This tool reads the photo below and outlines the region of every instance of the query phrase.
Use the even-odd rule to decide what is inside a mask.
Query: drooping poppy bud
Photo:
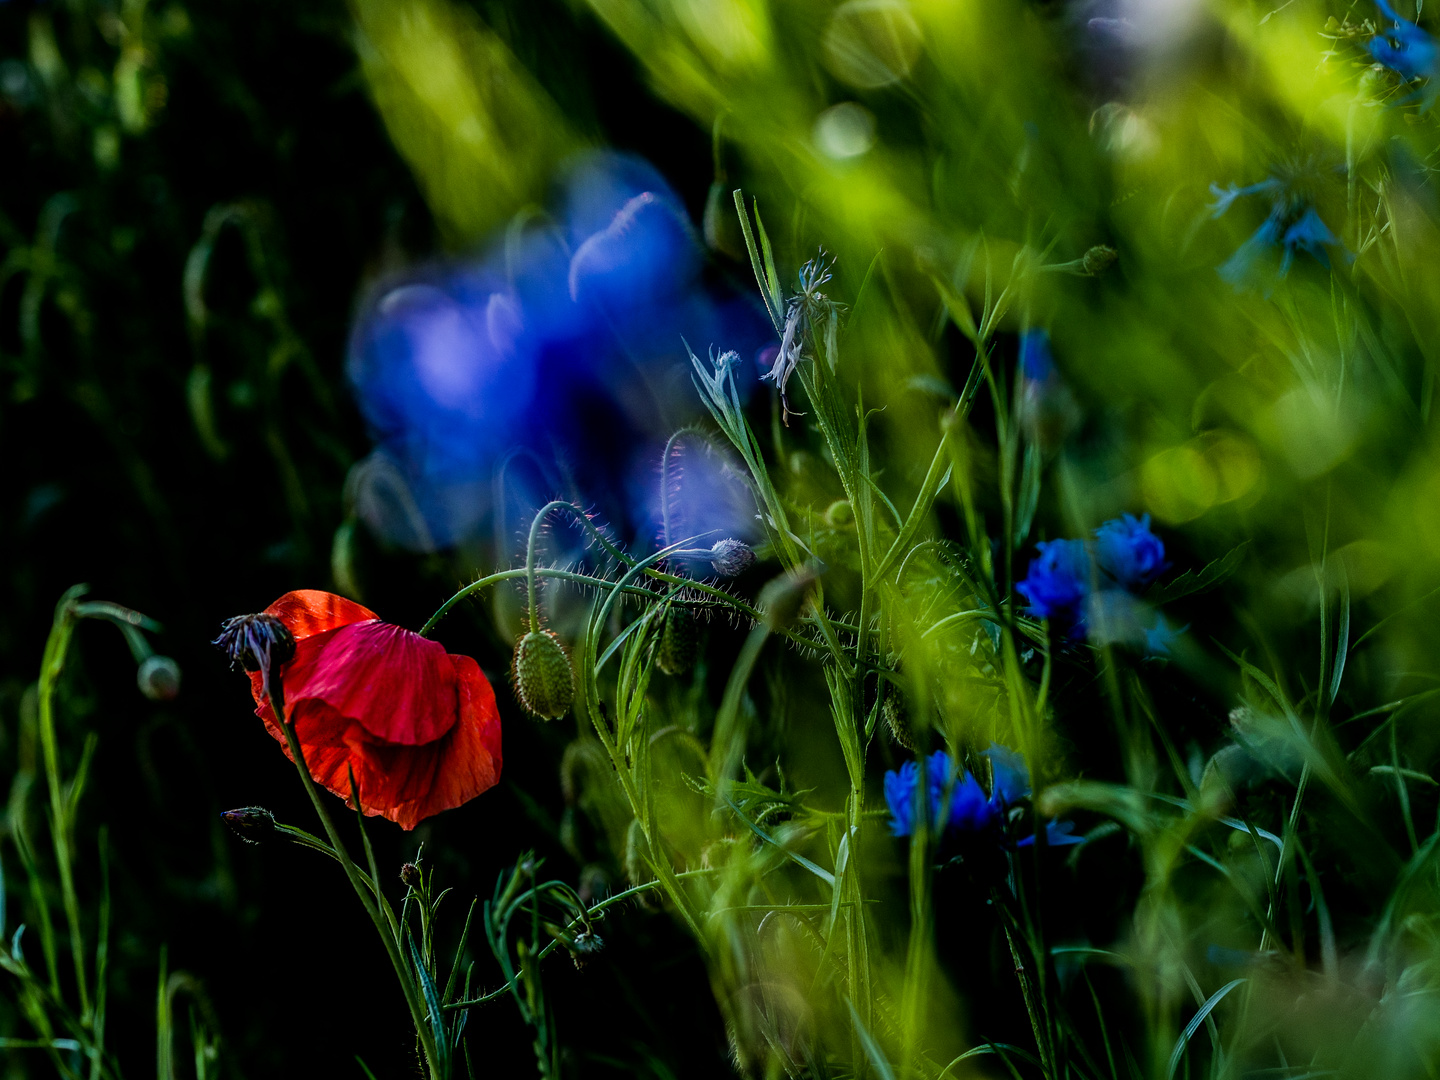
[[[699,628],[695,616],[688,610],[676,604],[670,604],[665,613],[657,660],[662,671],[669,676],[683,675],[693,667],[699,651]]]
[[[137,685],[143,695],[153,701],[170,701],[177,697],[180,689],[181,671],[176,661],[169,657],[157,654],[147,657],[137,668]]]
[[[574,697],[574,675],[569,656],[556,634],[549,630],[532,630],[519,640],[513,657],[512,674],[517,695],[524,709],[542,719],[558,719],[568,711]]]
[[[604,939],[599,935],[587,930],[580,933],[568,942],[568,948],[577,971],[583,969],[589,959],[603,950],[604,946]]]
[[[903,692],[895,685],[886,685],[883,691],[881,714],[896,742],[906,749],[913,752],[917,749],[918,743],[910,721],[908,705]]]
[[[715,573],[721,578],[732,578],[738,576],[755,563],[756,555],[749,545],[732,538],[727,538],[716,543],[711,549],[710,560]]]
[[[248,843],[257,844],[274,833],[275,819],[269,811],[261,807],[244,807],[221,813],[221,817],[240,839]]]
[[[278,646],[289,640],[293,654],[276,681],[283,681],[283,706],[314,781],[350,802],[352,777],[364,814],[383,816],[407,829],[442,811],[462,805],[497,783],[501,767],[500,721],[493,690],[473,658],[447,653],[443,646],[410,631],[381,622],[373,612],[345,598],[313,589],[287,593],[260,615],[229,621],[220,639],[232,656],[260,655],[254,643],[269,649],[272,668],[280,665]],[[290,756],[258,663],[250,675],[257,714]]]

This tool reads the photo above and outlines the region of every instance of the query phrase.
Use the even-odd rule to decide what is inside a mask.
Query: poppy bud
[[[137,680],[138,688],[145,697],[153,701],[171,701],[178,695],[180,688],[181,671],[178,664],[171,658],[160,655],[151,655],[142,662],[137,671]]]
[[[1118,258],[1118,254],[1115,249],[1106,245],[1096,245],[1088,249],[1081,258],[1081,272],[1087,276],[1096,276],[1102,273],[1115,263]]]
[[[247,843],[257,844],[274,833],[275,819],[269,811],[261,807],[244,807],[221,813],[221,817],[237,836]]]
[[[275,615],[262,613],[235,617],[222,623],[222,632],[213,642],[231,661],[232,669],[237,662],[248,672],[264,672],[267,676],[293,659],[296,647],[295,639],[285,623]]]
[[[799,619],[804,606],[808,601],[817,576],[809,568],[793,573],[788,573],[774,579],[761,591],[759,602],[766,624],[772,632],[788,629]]]
[[[710,560],[716,574],[723,578],[735,577],[747,570],[755,561],[755,553],[747,544],[732,538],[727,538],[716,543],[711,549]]]
[[[825,511],[824,518],[827,524],[835,528],[846,527],[853,523],[853,508],[849,500],[841,499],[833,502]]]
[[[884,695],[881,707],[881,713],[892,735],[901,746],[913,752],[917,749],[917,742],[913,728],[910,722],[908,706],[903,692],[893,685],[888,685],[883,691]]]
[[[422,875],[418,866],[411,862],[407,862],[401,866],[399,877],[408,888],[418,890],[422,882]]]
[[[574,696],[574,676],[569,657],[556,634],[549,630],[532,630],[519,641],[514,654],[512,677],[521,704],[528,711],[541,719],[556,719],[564,715],[569,708]]]
[[[698,622],[691,612],[681,606],[670,604],[665,614],[657,662],[664,673],[671,676],[683,675],[693,667],[698,654],[699,638]]]
[[[588,959],[602,951],[604,947],[604,941],[600,936],[590,931],[585,931],[575,936],[569,943],[569,950],[576,968],[582,970]]]

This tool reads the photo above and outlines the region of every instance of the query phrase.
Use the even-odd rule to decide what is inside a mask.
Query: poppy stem
[[[283,688],[278,671],[266,671],[265,688],[269,704],[284,735],[287,748],[323,827],[332,849],[367,913],[375,924],[397,975],[423,1049],[432,1080],[449,1080],[441,1072],[437,1046],[409,968],[381,911],[382,900],[378,882],[367,879],[350,857],[326,808],[305,761],[304,754],[293,725],[286,716]]]

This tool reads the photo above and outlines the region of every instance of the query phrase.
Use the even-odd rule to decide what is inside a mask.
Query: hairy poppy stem
[[[375,924],[397,975],[423,1049],[432,1080],[448,1080],[440,1071],[438,1049],[426,1019],[426,1013],[407,965],[381,911],[382,899],[377,881],[367,879],[350,857],[326,808],[305,761],[303,751],[293,726],[286,716],[283,690],[278,671],[266,670],[265,689],[268,701],[285,738],[287,748],[320,820],[334,853],[367,913]],[[374,898],[369,897],[373,885]]]

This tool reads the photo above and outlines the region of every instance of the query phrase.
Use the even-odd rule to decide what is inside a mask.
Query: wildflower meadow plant
[[[217,149],[161,175],[214,60],[217,17],[202,5],[0,4],[0,28],[23,27],[24,59],[0,58],[0,139],[20,138],[35,166],[0,192],[0,444],[36,476],[0,517],[0,541],[17,553],[0,656],[21,656],[24,678],[0,678],[0,762],[14,766],[0,834],[0,1069],[119,1080],[122,1055],[155,1018],[158,1075],[1417,1080],[1440,1073],[1440,118],[1407,105],[1436,83],[1434,40],[1389,4],[1044,5],[1031,0],[587,0],[576,6],[353,0],[330,94],[383,133],[351,202],[349,160],[285,133],[315,131],[304,111],[226,77],[205,125],[249,126],[290,150],[267,161],[292,178],[314,157],[346,161],[345,185],[271,214],[261,199],[194,205],[181,183]],[[160,623],[77,588],[37,616],[28,598],[55,576],[34,553],[52,545],[164,614],[177,658],[156,653]],[[302,261],[331,201],[369,247],[344,248],[347,277],[291,273],[267,229],[289,228]],[[135,671],[80,635],[102,621],[122,635]],[[163,951],[200,910],[216,929]],[[242,961],[265,973],[257,990],[231,977]]]

